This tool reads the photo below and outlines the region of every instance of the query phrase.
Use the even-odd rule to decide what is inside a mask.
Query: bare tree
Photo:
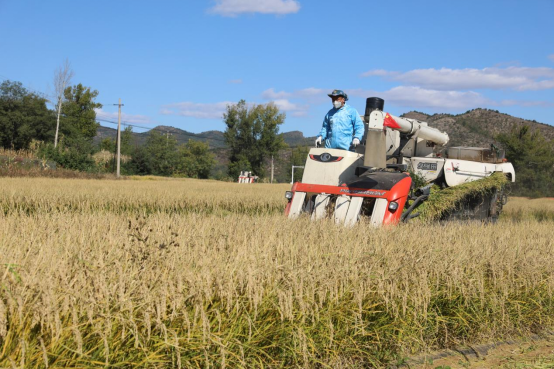
[[[64,98],[64,91],[67,85],[69,85],[74,74],[70,64],[67,58],[62,65],[56,69],[54,76],[54,87],[55,93],[57,100],[57,123],[56,127],[54,147],[57,147],[58,139],[59,125],[60,121],[61,109]]]

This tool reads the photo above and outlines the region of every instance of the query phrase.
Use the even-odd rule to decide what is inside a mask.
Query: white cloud
[[[271,88],[262,92],[261,97],[268,100],[281,99],[287,98],[291,96],[291,93],[288,93],[283,91],[279,92],[275,92],[273,88]]]
[[[309,87],[311,88],[300,89],[302,90],[298,90],[293,94],[296,96],[312,101],[322,101],[320,100],[328,101],[330,97],[326,96],[333,90],[331,89],[324,89]]]
[[[296,104],[292,103],[288,100],[284,99],[281,99],[272,101],[280,110],[289,111],[298,110],[299,108]]]
[[[286,99],[278,99],[271,101],[280,109],[278,110],[283,111],[289,113],[293,116],[298,117],[306,116],[309,108],[309,106],[304,105],[300,105],[293,103]]]
[[[223,115],[226,111],[227,106],[235,104],[234,102],[224,101],[226,102],[208,103],[182,102],[169,104],[162,106],[160,110],[160,114],[167,115],[174,115],[206,119],[222,119]],[[301,105],[293,103],[286,99],[272,99],[267,103],[273,103],[282,111],[290,113],[294,116],[305,116],[307,112],[308,108],[306,105]],[[250,106],[257,103],[246,103]]]
[[[229,80],[229,83],[234,84],[242,84],[243,80],[242,82],[242,79],[232,79],[234,80]]]
[[[379,97],[385,100],[385,107],[389,105],[418,109],[423,108],[431,108],[438,112],[457,111],[470,108],[482,107],[493,104],[493,101],[476,92],[448,91],[434,90],[411,86],[399,86],[386,91],[381,91],[358,89],[353,89],[346,92],[353,96],[365,98],[374,96]]]
[[[545,80],[537,81],[521,87],[521,88],[517,89],[521,91],[530,90],[534,90],[532,91],[541,90],[554,89],[554,79],[549,79],[551,80]]]
[[[379,94],[385,101],[394,105],[419,108],[432,108],[438,111],[444,111],[459,110],[486,106],[494,103],[477,92],[469,91],[470,92],[453,91],[445,91],[424,89],[419,87],[407,86],[400,86],[381,93]]]
[[[534,107],[549,107],[554,106],[554,102],[526,100],[493,100],[476,91],[464,91],[429,89],[416,86],[400,86],[383,91],[360,89],[345,89],[350,96],[364,99],[373,95],[384,99],[386,106],[395,106],[410,109],[428,109],[434,112],[457,112],[480,107],[511,106]],[[284,91],[276,91],[272,88],[262,92],[262,97],[268,101],[264,103],[273,103],[283,112],[292,117],[307,117],[311,106],[329,102],[327,95],[330,90],[311,87],[290,92]],[[223,101],[225,102],[208,103],[182,102],[164,105],[160,108],[160,113],[166,115],[174,115],[206,119],[222,119],[228,105],[236,104],[233,102]],[[357,106],[358,112],[363,112],[363,106]],[[249,107],[258,103],[248,103]]]
[[[245,13],[257,13],[282,15],[299,12],[300,6],[299,1],[294,0],[216,0],[216,5],[208,10],[209,12],[225,16],[233,17]]]
[[[409,86],[399,86],[386,91],[381,91],[358,89],[349,90],[348,93],[352,96],[365,98],[373,96],[382,97],[385,101],[385,106],[392,105],[406,108],[419,109],[429,108],[436,112],[453,112],[480,107],[511,106],[534,107],[550,107],[554,106],[554,102],[535,100],[504,100],[498,101],[490,99],[477,92],[471,91],[448,91],[424,89],[419,87]]]
[[[307,103],[312,104],[318,104],[328,100],[327,94],[327,90],[311,87],[302,89],[291,92],[281,91],[275,91],[273,87],[262,92],[261,96],[263,99],[273,101],[279,109],[288,113],[294,117],[302,117],[307,116],[310,106],[306,104]],[[291,100],[300,100],[306,103],[302,104],[289,101]]]
[[[377,70],[372,70],[365,72],[361,74],[362,77],[381,76],[388,76],[395,72],[391,72],[381,69],[375,69]]]
[[[164,115],[174,115],[198,118],[207,119],[220,119],[222,118],[227,106],[233,104],[232,102],[204,103],[182,102],[164,105],[159,112]]]
[[[310,87],[308,88],[302,89],[291,92],[287,92],[283,91],[276,92],[273,87],[262,92],[261,97],[266,100],[289,99],[304,99],[310,102],[315,103],[329,100],[327,94],[333,90],[329,89],[323,89]]]
[[[137,115],[129,114],[122,112],[121,117],[122,122],[126,123],[137,124],[151,124],[155,123],[150,117],[143,115]],[[95,109],[97,119],[107,120],[117,122],[118,118],[118,112],[109,113],[111,112],[106,112],[101,109]]]
[[[471,91],[448,91],[428,89],[414,86],[399,86],[386,91],[381,91],[361,89],[345,89],[344,91],[351,97],[359,97],[364,99],[368,97],[375,96],[383,98],[390,105],[413,108],[431,108],[437,111],[445,112],[495,105],[495,102],[485,97],[479,93]],[[296,116],[301,111],[303,115],[307,115],[310,105],[316,105],[329,102],[327,94],[332,90],[314,88],[310,88],[298,90],[292,92],[282,91],[277,92],[272,88],[262,92],[262,98],[274,100],[276,105],[282,110],[290,112],[292,116]]]
[[[381,70],[371,70],[362,74],[363,77],[379,76],[389,80],[396,81],[413,86],[417,86],[428,89],[441,90],[493,89],[532,90],[541,90],[554,88],[554,68],[538,67],[539,68],[521,67],[513,67],[501,68],[496,67],[480,69],[452,69],[446,68],[436,69],[432,68],[428,69],[417,69],[402,73],[398,72]]]

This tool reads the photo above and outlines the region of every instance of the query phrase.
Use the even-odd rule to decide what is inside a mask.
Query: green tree
[[[120,149],[122,155],[132,155],[133,151],[133,136],[132,127],[128,126],[121,133],[121,151]],[[98,146],[99,150],[105,150],[110,152],[116,154],[117,148],[116,138],[108,137],[102,139]]]
[[[138,146],[132,152],[130,161],[122,165],[122,173],[129,175],[134,175],[132,174],[141,175],[145,175],[152,174],[152,162],[150,157],[147,151],[145,146]]]
[[[187,143],[178,147],[178,161],[176,174],[188,177],[197,178],[208,178],[212,169],[216,165],[215,155],[209,151],[209,145],[200,141],[190,140]]]
[[[105,138],[100,142],[99,147],[100,150],[104,150],[109,152],[114,153],[116,149],[116,143],[115,139],[108,137],[106,138]]]
[[[293,166],[304,166],[306,162],[306,159],[308,155],[310,148],[306,146],[298,146],[292,150],[290,164],[290,169]],[[304,170],[303,168],[298,168],[294,170],[294,182],[300,182],[302,178]],[[292,174],[289,170],[288,177],[290,181]]]
[[[497,136],[497,139],[502,145],[506,151],[506,157],[514,166],[516,174],[516,181],[513,187],[514,194],[530,197],[554,196],[554,141],[546,139],[539,131],[530,129],[529,126],[518,127],[514,126],[509,134],[501,134]]]
[[[224,135],[226,142],[230,149],[228,172],[231,177],[236,178],[242,170],[251,170],[256,175],[261,177],[265,176],[264,161],[272,155],[276,155],[280,149],[286,147],[282,136],[279,132],[279,126],[284,123],[285,113],[280,113],[278,108],[272,103],[261,105],[254,104],[249,107],[244,100],[240,100],[238,104],[228,105],[227,110],[224,114],[224,121],[227,127]]]
[[[33,139],[41,141],[53,140],[55,124],[55,118],[53,113],[47,108],[46,103],[47,100],[25,89],[20,82],[14,82],[7,80],[0,84],[0,145],[7,148],[20,149],[27,149],[30,143]]]
[[[99,168],[97,167],[95,162],[90,153],[77,147],[62,147],[62,144],[55,147],[53,143],[47,143],[40,148],[38,153],[39,157],[55,161],[60,167],[73,170],[92,172],[97,172]]]
[[[144,166],[151,168],[151,174],[165,176],[173,175],[177,168],[178,159],[177,146],[177,140],[171,136],[164,135],[154,130],[150,130],[145,147],[146,154],[148,155],[148,164]]]
[[[127,126],[121,133],[121,149],[120,151],[122,155],[131,155],[133,151],[133,133],[132,128],[131,126]]]
[[[94,101],[98,95],[98,91],[88,88],[79,83],[78,85],[67,87],[64,92],[64,96],[66,101],[62,106],[61,110],[62,114],[62,118],[60,124],[60,129],[65,137],[65,143],[74,146],[81,146],[84,141],[92,142],[92,140],[95,136],[99,125],[96,121],[96,113],[94,109],[101,108],[103,105]]]

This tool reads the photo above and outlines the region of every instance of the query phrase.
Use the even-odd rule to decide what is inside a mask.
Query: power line
[[[189,136],[201,138],[209,140],[219,141],[221,142],[225,142],[225,140],[223,139],[205,136],[198,134],[183,131],[181,132],[177,131],[179,132],[174,132],[177,134],[181,136]],[[152,130],[161,132],[165,133],[169,130],[156,127],[152,128],[140,126],[138,125],[132,124],[125,122],[121,123],[134,128],[144,129],[149,131]],[[102,122],[114,124],[117,124],[117,122],[112,121],[104,119],[100,119],[98,118],[95,120]],[[175,127],[170,127],[173,128]]]
[[[204,139],[209,140],[217,141],[226,143],[225,139],[221,139],[212,137],[205,136],[198,134],[183,131],[179,129],[180,130],[174,133],[177,135],[186,137],[190,137],[190,136]],[[153,128],[141,126],[122,121],[121,125],[122,124],[126,126],[131,126],[129,127],[144,129],[149,131],[152,130],[157,131],[165,134],[168,130],[155,127]],[[305,147],[310,145],[302,144],[295,145],[290,145],[285,149],[292,149],[300,147]],[[113,124],[117,124],[117,122],[104,119],[97,118],[96,120],[102,122]],[[170,128],[178,129],[174,127]]]
[[[180,136],[189,137],[195,137],[207,140],[223,142],[226,143],[226,140],[218,138],[205,136],[200,134],[190,133],[192,132],[186,132],[179,129],[179,131],[174,133]],[[135,124],[131,124],[126,121],[121,121],[121,124],[135,128],[142,129],[149,131],[154,130],[162,133],[166,133],[169,131],[166,129],[162,129],[155,127],[154,128],[141,126]],[[117,122],[106,119],[96,118],[96,121],[113,124],[117,125],[119,123]],[[26,90],[38,95],[47,96],[46,94],[24,86]],[[288,148],[295,148],[305,146],[300,144],[301,145],[289,145]],[[2,77],[13,82],[18,82],[13,80],[11,80],[7,77],[0,74],[0,77]],[[108,104],[101,104],[104,105],[110,105]],[[175,128],[168,126],[166,127]]]
[[[205,136],[198,134],[183,131],[179,129],[178,130],[180,131],[173,133],[180,136],[190,137],[189,136],[201,138],[208,140],[218,141],[222,142],[226,142],[225,139],[221,139],[212,137]],[[152,130],[160,132],[165,134],[169,131],[165,129],[161,129],[157,127],[152,128],[140,126],[121,121],[123,122],[121,124],[128,126],[148,130],[148,131]],[[295,145],[289,145],[286,149],[292,149],[300,147],[305,147],[310,145],[300,144]],[[99,121],[112,124],[117,124],[117,122],[112,121],[98,118],[95,120]],[[175,127],[169,127],[176,129]]]
[[[177,134],[181,136],[189,136],[201,138],[205,139],[210,140],[225,142],[225,140],[223,139],[216,138],[212,137],[204,136],[201,135],[182,131],[184,132],[174,132]],[[146,129],[144,130],[153,131],[151,130],[158,131],[164,133],[168,132],[168,130],[166,129],[156,127],[152,128],[145,127],[127,123],[128,122],[122,122],[122,124],[135,128]],[[101,119],[97,119],[95,120],[99,121],[112,124],[117,124],[117,122]],[[175,127],[171,127],[169,128],[173,128]]]

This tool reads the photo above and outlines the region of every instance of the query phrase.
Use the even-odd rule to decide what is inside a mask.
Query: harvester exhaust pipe
[[[386,168],[386,134],[383,126],[384,116],[383,110],[384,108],[384,100],[377,97],[371,97],[366,99],[366,105],[364,117],[364,120],[367,124],[364,159],[364,166],[376,168]]]
[[[384,111],[384,100],[380,98],[376,97],[371,97],[366,99],[366,102],[365,113],[364,117],[366,121],[367,122],[372,111],[377,110]]]

